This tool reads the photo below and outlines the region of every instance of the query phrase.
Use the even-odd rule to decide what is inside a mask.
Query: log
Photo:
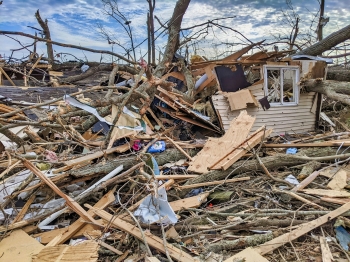
[[[69,174],[78,177],[91,175],[96,174],[101,174],[110,172],[120,165],[123,165],[125,170],[129,169],[134,166],[140,162],[136,157],[127,157],[123,158],[121,157],[115,160],[110,160],[103,164],[103,163],[91,165],[88,165],[78,169],[68,171]],[[162,153],[154,154],[154,156],[158,164],[159,165],[163,165],[170,162],[175,161],[179,161],[177,160],[183,159],[183,155],[176,149],[168,149]],[[197,152],[194,150],[189,150],[189,155],[193,156]]]
[[[349,39],[350,37],[350,25],[349,25],[345,27],[335,32],[334,32],[322,40],[307,48],[300,51],[300,52],[296,53],[296,55],[310,55],[315,56],[320,55],[324,52],[331,49],[333,47]]]
[[[317,92],[325,95],[329,98],[338,101],[347,105],[350,105],[350,92],[350,83],[346,82],[342,82],[331,80],[324,80],[324,81],[317,79],[311,79],[302,82],[302,86],[309,92]]]
[[[280,155],[272,156],[261,158],[261,160],[266,167],[266,168],[271,169],[282,166],[292,166],[302,164],[312,160],[313,159],[302,158],[298,158],[298,156],[305,155],[309,157],[313,157],[328,156],[336,154],[336,149],[327,147],[322,149],[318,148],[313,148],[302,150],[296,155]],[[262,170],[259,164],[256,160],[241,160],[232,165],[230,168],[224,171],[212,171],[202,175],[196,178],[190,179],[184,184],[186,185],[207,182],[224,179],[228,176],[238,174],[245,172],[256,171]],[[179,194],[182,196],[186,195],[191,189],[185,189]]]

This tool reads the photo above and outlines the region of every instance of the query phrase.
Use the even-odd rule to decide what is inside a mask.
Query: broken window
[[[299,67],[295,66],[270,66],[264,65],[264,89],[265,95],[271,106],[277,106],[282,105],[286,106],[293,105],[297,105],[299,100],[299,91],[298,87],[299,75]]]

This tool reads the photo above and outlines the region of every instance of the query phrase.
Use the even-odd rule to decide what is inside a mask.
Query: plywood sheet
[[[220,138],[209,138],[204,147],[194,158],[190,163],[188,170],[192,172],[203,173],[207,173],[209,168],[215,164],[230,153],[235,148],[242,144],[247,138],[256,118],[248,115],[246,111],[241,111],[240,115],[235,119],[231,122],[230,129]]]
[[[44,247],[44,246],[35,239],[31,237],[26,233],[22,230],[15,230],[7,237],[3,239],[0,243],[0,262],[32,262],[32,256],[40,252]]]
[[[91,240],[87,240],[82,243],[75,246],[62,245],[52,246],[46,247],[43,249],[38,254],[33,257],[33,262],[52,262],[57,261],[74,262],[78,261],[91,262],[96,262],[98,258],[98,243]]]

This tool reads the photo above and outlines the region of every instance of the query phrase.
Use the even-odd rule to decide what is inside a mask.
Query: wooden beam
[[[74,200],[70,197],[65,194],[48,178],[36,167],[29,161],[25,159],[22,159],[24,166],[28,168],[31,171],[47,185],[51,188],[54,192],[65,200],[66,200],[66,204],[76,213],[87,221],[90,221],[97,224],[97,223],[93,217],[89,214]]]
[[[0,67],[0,72],[2,72],[2,73],[13,86],[16,86],[12,80],[3,69],[4,68]]]
[[[174,212],[184,209],[188,208],[199,207],[202,203],[206,201],[207,198],[210,193],[208,192],[207,192],[191,197],[182,199],[170,202],[169,203],[172,208]]]
[[[26,213],[30,205],[32,204],[36,197],[35,192],[29,197],[29,198],[26,203],[22,208],[20,212],[18,213],[16,217],[12,222],[11,224],[13,224],[22,220]]]
[[[66,231],[63,233],[58,244],[62,244],[72,237],[73,237],[75,233],[79,231],[86,223],[78,219],[78,220],[74,222],[74,223],[67,227]],[[101,208],[101,209],[105,208],[109,205],[115,201],[114,190],[111,190],[100,199],[94,206],[96,208]],[[88,210],[87,213],[92,216],[94,215],[93,211]]]
[[[191,161],[193,161],[192,157],[187,154],[187,152],[186,152],[173,140],[169,137],[165,135],[166,138],[180,151],[184,156]]]
[[[40,61],[43,56],[43,54],[42,54],[33,65],[27,75],[28,76],[30,76],[33,71]]]
[[[116,152],[118,152],[122,149],[124,145],[119,146],[115,147],[106,150],[104,151],[99,151],[92,154],[85,155],[85,156],[74,159],[67,161],[66,161],[63,163],[67,166],[74,166],[79,164],[82,163],[93,160],[100,157]]]

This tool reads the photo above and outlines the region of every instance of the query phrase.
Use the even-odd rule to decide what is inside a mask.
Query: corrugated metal
[[[312,107],[315,97],[315,93],[304,93],[300,94],[299,103],[297,106],[284,106],[272,107],[265,111],[260,107],[247,108],[248,115],[256,116],[256,120],[252,128],[252,132],[265,124],[269,128],[274,128],[274,134],[284,134],[285,132],[294,133],[292,132],[299,133],[313,131],[315,128],[316,115],[310,111]],[[231,111],[227,98],[222,95],[214,95],[212,98],[214,107],[219,113],[225,130],[227,130],[231,121],[240,114],[240,110]],[[258,100],[264,96],[262,84],[249,87],[249,88]]]

